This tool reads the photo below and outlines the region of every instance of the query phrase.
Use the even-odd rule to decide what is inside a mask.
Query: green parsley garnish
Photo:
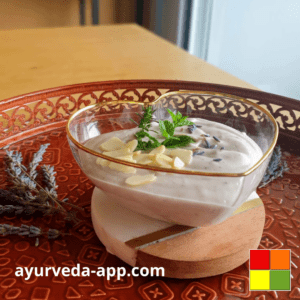
[[[149,133],[151,124],[152,118],[154,111],[151,106],[147,107],[148,108],[143,108],[144,114],[138,126],[142,130],[135,134],[138,141],[138,144],[135,150],[149,150],[163,145],[168,148],[174,148],[187,146],[189,144],[195,141],[189,136],[182,135],[174,136],[175,128],[188,125],[189,126],[194,124],[193,122],[186,120],[187,116],[183,117],[179,111],[175,115],[171,110],[167,109],[168,113],[171,115],[173,123],[168,120],[159,120],[159,127],[161,134],[165,139],[161,144],[158,140]],[[144,138],[148,138],[145,142]],[[133,119],[132,121],[136,123]]]

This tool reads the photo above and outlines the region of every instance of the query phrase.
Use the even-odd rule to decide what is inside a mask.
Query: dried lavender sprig
[[[43,215],[52,215],[56,213],[60,212],[60,210],[54,207],[50,206],[46,206],[42,204],[34,203],[30,203],[31,204],[29,204],[25,206],[16,205],[18,206],[12,205],[0,205],[0,214],[7,213],[12,213],[16,215],[23,214],[23,213],[29,215],[33,214],[38,211],[38,212],[42,212]]]
[[[22,178],[18,178],[22,173],[22,168],[26,169],[22,164],[23,159],[22,154],[17,151],[14,154],[14,151],[10,151],[6,150],[6,156],[4,159],[5,162],[7,167],[5,171],[8,173],[10,181],[14,183],[17,187],[21,187],[27,184],[22,182]]]
[[[49,144],[45,144],[41,145],[39,150],[35,153],[34,153],[32,161],[29,164],[29,174],[32,179],[35,179],[37,175],[37,173],[36,169],[41,161],[43,160],[43,156],[46,151],[46,150],[50,144],[48,143]]]
[[[3,206],[11,205],[18,208],[11,208],[10,206],[1,209],[5,211],[3,213],[8,212],[14,212],[15,214],[20,213],[25,213],[29,215],[36,212],[40,212],[44,215],[53,215],[57,213],[64,213],[65,219],[73,221],[76,223],[78,220],[75,215],[75,213],[67,212],[63,212],[60,208],[47,204],[40,203],[36,201],[28,201],[24,198],[23,193],[18,190],[14,189],[10,190],[6,190],[0,189],[0,200]],[[22,209],[18,207],[23,207],[23,211]]]
[[[47,188],[45,189],[28,174],[26,167],[21,164],[22,160],[22,156],[21,153],[12,151],[7,151],[6,164],[8,166],[7,170],[6,170],[9,176],[15,187],[15,190],[21,191],[23,193],[22,195],[28,202],[40,202],[40,204],[35,203],[34,206],[40,206],[39,210],[46,214],[55,213],[59,211],[65,214],[70,220],[72,215],[60,204],[60,202],[57,197],[53,197],[53,190]],[[68,205],[77,209],[84,210],[77,206],[70,203],[66,203],[67,199],[63,199],[63,203]],[[41,160],[40,155],[37,155],[37,160]],[[14,197],[18,199],[20,203],[24,201],[20,201],[20,197]],[[79,220],[75,217],[73,221],[77,222]],[[42,153],[44,153],[45,147],[42,147]],[[49,206],[49,201],[52,201],[52,206]],[[31,191],[35,191],[35,195],[32,194]],[[53,178],[51,185],[54,185]],[[37,190],[37,185],[41,189]],[[54,205],[55,202],[56,208]]]
[[[2,204],[8,204],[15,203],[22,204],[24,205],[26,201],[28,203],[25,199],[23,191],[19,190],[16,189],[15,191],[14,189],[8,190],[0,189],[0,200]]]
[[[57,194],[56,190],[58,187],[56,184],[56,180],[55,176],[56,172],[54,172],[54,166],[43,165],[41,168],[44,179],[44,183],[48,186],[44,189],[55,198],[57,198]],[[70,200],[67,198],[65,198],[62,200],[61,201],[70,206],[81,210],[85,210],[84,209],[66,201]],[[52,204],[54,205],[53,201]]]
[[[16,152],[7,150],[6,153],[7,154],[4,160],[7,168],[5,170],[8,175],[8,180],[10,180],[16,188],[21,190],[26,191],[25,197],[26,197],[28,201],[35,200],[35,196],[33,196],[30,190],[32,190],[36,189],[36,185],[34,181],[30,180],[30,178],[23,173],[23,171],[27,171],[26,167],[22,165],[23,157],[22,159],[22,154],[17,151]]]
[[[33,158],[29,165],[29,176],[27,176],[21,171],[27,171],[26,167],[21,164],[23,159],[21,153],[17,151],[15,153],[12,151],[6,151],[7,156],[8,160],[8,163],[10,167],[7,171],[12,178],[14,174],[17,178],[13,178],[13,182],[14,184],[24,188],[24,187],[28,186],[29,189],[34,189],[36,186],[35,179],[37,175],[36,169],[39,164],[43,159],[43,155],[50,144],[45,144],[40,146],[40,148],[35,154],[34,152]],[[31,200],[35,199],[31,192],[27,191],[27,197]]]
[[[37,201],[27,201],[23,195],[22,191],[16,190],[17,189],[6,190],[0,189],[0,200],[3,206],[11,205],[15,207],[19,206],[24,208],[24,212],[23,210],[22,213],[32,214],[37,211],[41,212],[44,215],[48,215],[57,213],[61,213],[61,210],[59,208],[45,204],[40,203]],[[11,207],[11,210],[16,211],[14,210],[18,211],[17,207],[13,209]]]
[[[58,230],[54,229],[49,229],[47,233],[48,239],[55,239],[61,235],[68,235],[65,233],[63,233]]]
[[[56,184],[56,180],[55,176],[56,172],[54,170],[54,166],[45,165],[41,167],[41,169],[43,176],[43,182],[45,183],[46,187],[45,189],[54,197],[57,198],[57,194],[56,190],[58,187]]]
[[[57,198],[54,167],[45,167],[44,172],[45,174],[44,179],[48,186],[44,189],[35,179],[37,175],[36,169],[42,158],[49,144],[41,146],[37,153],[34,156],[28,170],[22,163],[23,159],[22,154],[17,151],[6,151],[7,155],[5,158],[5,162],[7,167],[6,171],[10,180],[14,186],[10,191],[2,190],[0,188],[0,198],[1,200],[0,213],[8,213],[21,214],[23,213],[32,214],[38,211],[43,213],[43,215],[50,215],[58,212],[63,213],[66,220],[70,220],[76,223],[80,220],[76,216],[76,211],[69,212],[62,206]],[[83,208],[78,207],[75,205],[64,202],[69,199],[63,199],[62,203],[70,205],[72,207],[83,210]],[[34,232],[34,227],[29,235],[32,236],[38,234],[38,232]],[[50,232],[50,237],[55,236],[55,232]],[[13,233],[16,229],[12,227],[10,233]],[[15,203],[21,204],[16,206]],[[21,231],[20,234],[24,234]],[[50,201],[52,205],[48,202]]]
[[[77,212],[75,211],[69,211],[67,217],[66,215],[65,220],[70,221],[74,221],[76,224],[81,220],[77,218],[76,215]]]
[[[282,155],[280,147],[276,147],[274,150],[271,158],[267,169],[266,174],[273,175],[273,174],[280,165],[281,163]]]
[[[282,177],[284,172],[288,171],[289,169],[287,163],[287,162],[282,160],[282,155],[280,147],[281,146],[277,146],[274,150],[270,161],[266,172],[259,186],[259,188],[266,186],[266,185],[279,177]]]
[[[54,197],[46,190],[37,182],[36,181],[36,185],[41,189],[38,191],[40,195],[44,195],[43,193],[45,192],[54,203],[61,209],[65,212],[66,212],[66,209],[61,205],[56,197]],[[27,171],[22,171],[26,174],[30,177],[30,175],[25,172]]]
[[[66,209],[61,205],[56,197],[54,197],[47,191],[37,182],[35,180],[25,169],[27,169],[21,165],[21,159],[19,158],[18,151],[16,157],[12,155],[14,151],[7,151],[7,160],[12,164],[8,167],[11,167],[7,171],[9,175],[13,177],[14,181],[14,183],[16,182],[15,186],[18,187],[18,182],[21,186],[21,188],[33,190],[38,193],[39,197],[40,195],[41,200],[46,200],[46,195],[48,195],[51,200],[64,212],[66,213]],[[15,165],[20,169],[23,174],[21,175],[19,174],[15,176],[13,175],[9,172],[12,168]],[[34,198],[32,195],[31,200],[34,200],[35,196]],[[37,190],[37,185],[40,189],[41,190]]]
[[[0,205],[0,214],[5,213],[13,213],[17,215],[20,214],[24,213],[31,214],[35,212],[35,208],[31,206],[26,207],[22,206],[6,205]]]
[[[49,239],[53,239],[57,238],[62,235],[66,235],[69,233],[64,233],[58,230],[54,229],[48,229],[48,231],[42,231],[42,229],[34,226],[30,226],[23,224],[20,227],[7,224],[0,224],[0,235],[4,236],[11,235],[15,235],[32,237],[45,236]]]
[[[14,204],[16,203],[24,205],[31,204],[32,201],[28,201],[26,198],[25,191],[21,189],[13,188],[9,190],[0,189],[0,200],[2,204]]]

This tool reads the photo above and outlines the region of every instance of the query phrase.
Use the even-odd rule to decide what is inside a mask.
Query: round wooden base
[[[199,228],[173,224],[149,218],[131,211],[112,201],[99,189],[95,188],[92,198],[91,211],[94,228],[97,235],[109,252],[115,255],[132,266],[143,267],[163,267],[165,271],[165,276],[175,278],[196,278],[212,276],[227,272],[241,265],[249,259],[249,249],[257,249],[262,235],[265,219],[265,213],[263,204],[260,198],[256,195],[247,201],[229,218],[223,222],[213,226]]]

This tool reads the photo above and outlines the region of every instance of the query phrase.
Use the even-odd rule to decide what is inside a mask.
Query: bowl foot
[[[241,265],[249,259],[249,249],[257,249],[262,235],[265,219],[265,210],[261,200],[255,193],[255,198],[247,201],[229,218],[219,224],[207,227],[197,227],[184,226],[153,219],[134,212],[112,201],[96,187],[92,197],[91,209],[92,219],[95,231],[98,237],[106,247],[107,251],[117,256],[131,266],[144,267],[163,267],[165,271],[165,276],[175,278],[198,278],[212,276],[227,272]]]

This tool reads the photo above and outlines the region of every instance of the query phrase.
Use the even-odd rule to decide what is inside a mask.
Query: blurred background
[[[0,0],[0,30],[49,27],[80,26],[97,26],[121,23],[136,23],[164,38],[202,59],[248,82],[265,91],[286,96],[300,100],[300,59],[299,51],[300,47],[300,0],[294,0],[225,0],[96,0]]]

